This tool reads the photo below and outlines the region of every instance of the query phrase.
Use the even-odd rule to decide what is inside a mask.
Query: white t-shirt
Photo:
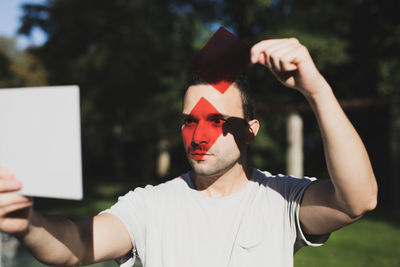
[[[188,173],[160,185],[136,189],[119,198],[118,202],[105,212],[111,213],[118,217],[126,227],[130,235],[134,249],[145,267],[201,267],[230,267],[257,266],[286,267],[293,266],[293,254],[301,247],[307,245],[317,246],[325,242],[328,236],[322,236],[313,243],[306,239],[301,230],[298,215],[301,200],[304,190],[316,178],[296,178],[284,176],[273,176],[269,173],[254,169],[252,177],[246,185],[238,192],[227,197],[213,198],[204,195],[195,190]]]

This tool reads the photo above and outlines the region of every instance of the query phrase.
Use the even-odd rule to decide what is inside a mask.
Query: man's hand
[[[306,96],[313,95],[323,88],[325,88],[327,84],[325,80],[316,67],[306,47],[301,44],[298,40],[294,38],[288,39],[274,39],[261,41],[253,46],[251,50],[251,62],[254,64],[259,63],[270,69],[272,73],[276,76],[281,83],[290,88],[296,89],[303,93]]]
[[[31,198],[20,195],[16,191],[20,190],[22,186],[21,182],[15,178],[13,172],[5,168],[0,167],[0,231],[7,233],[16,235],[24,233],[27,229],[29,225],[32,211],[32,207],[33,203]]]

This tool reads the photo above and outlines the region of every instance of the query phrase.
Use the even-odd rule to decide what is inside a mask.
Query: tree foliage
[[[47,34],[48,40],[42,47],[31,49],[31,53],[44,62],[50,84],[77,84],[81,86],[83,125],[85,172],[90,177],[135,177],[149,182],[157,179],[155,171],[156,156],[160,148],[160,141],[167,140],[172,157],[172,168],[169,175],[177,175],[186,168],[179,135],[181,98],[188,78],[188,63],[198,49],[202,47],[213,31],[220,24],[227,26],[250,45],[262,39],[295,36],[308,47],[320,70],[333,86],[337,95],[341,98],[369,97],[378,99],[388,97],[399,92],[400,80],[396,74],[400,61],[395,56],[400,43],[400,31],[397,1],[350,0],[346,1],[303,0],[228,0],[224,1],[174,0],[123,0],[109,1],[49,0],[42,5],[25,5],[20,32],[27,35],[35,27],[39,27]],[[304,101],[300,95],[283,88],[260,66],[250,66],[246,71],[257,99],[261,116],[266,123],[261,134],[264,138],[253,150],[252,162],[258,167],[281,169],[284,165],[284,117],[267,112]],[[307,135],[312,141],[317,131],[315,124]],[[323,158],[321,149],[317,154]],[[3,60],[0,53],[0,65]]]
[[[0,36],[0,88],[10,87],[31,86],[38,86],[46,84],[47,74],[42,63],[37,57],[24,51],[19,51],[16,47],[16,40]]]

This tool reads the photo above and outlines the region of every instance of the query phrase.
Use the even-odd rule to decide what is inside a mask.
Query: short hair
[[[251,93],[248,81],[247,76],[243,75],[239,75],[233,82],[233,83],[239,90],[241,96],[242,106],[244,118],[247,122],[256,118],[256,106],[254,98]],[[185,88],[187,88],[193,85],[198,85],[209,84],[209,83],[205,81],[197,75],[193,73],[192,72],[191,77],[191,78],[187,87]]]

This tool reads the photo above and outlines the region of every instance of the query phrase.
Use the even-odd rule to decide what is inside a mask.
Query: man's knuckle
[[[256,44],[251,48],[251,52],[252,52],[256,53],[261,51],[266,46],[266,42],[268,41],[264,40],[262,41],[261,41]]]
[[[291,55],[283,55],[281,58],[281,63],[289,63],[291,57],[289,56]]]
[[[307,47],[305,45],[301,44],[299,46],[301,50],[306,51],[308,51]]]

